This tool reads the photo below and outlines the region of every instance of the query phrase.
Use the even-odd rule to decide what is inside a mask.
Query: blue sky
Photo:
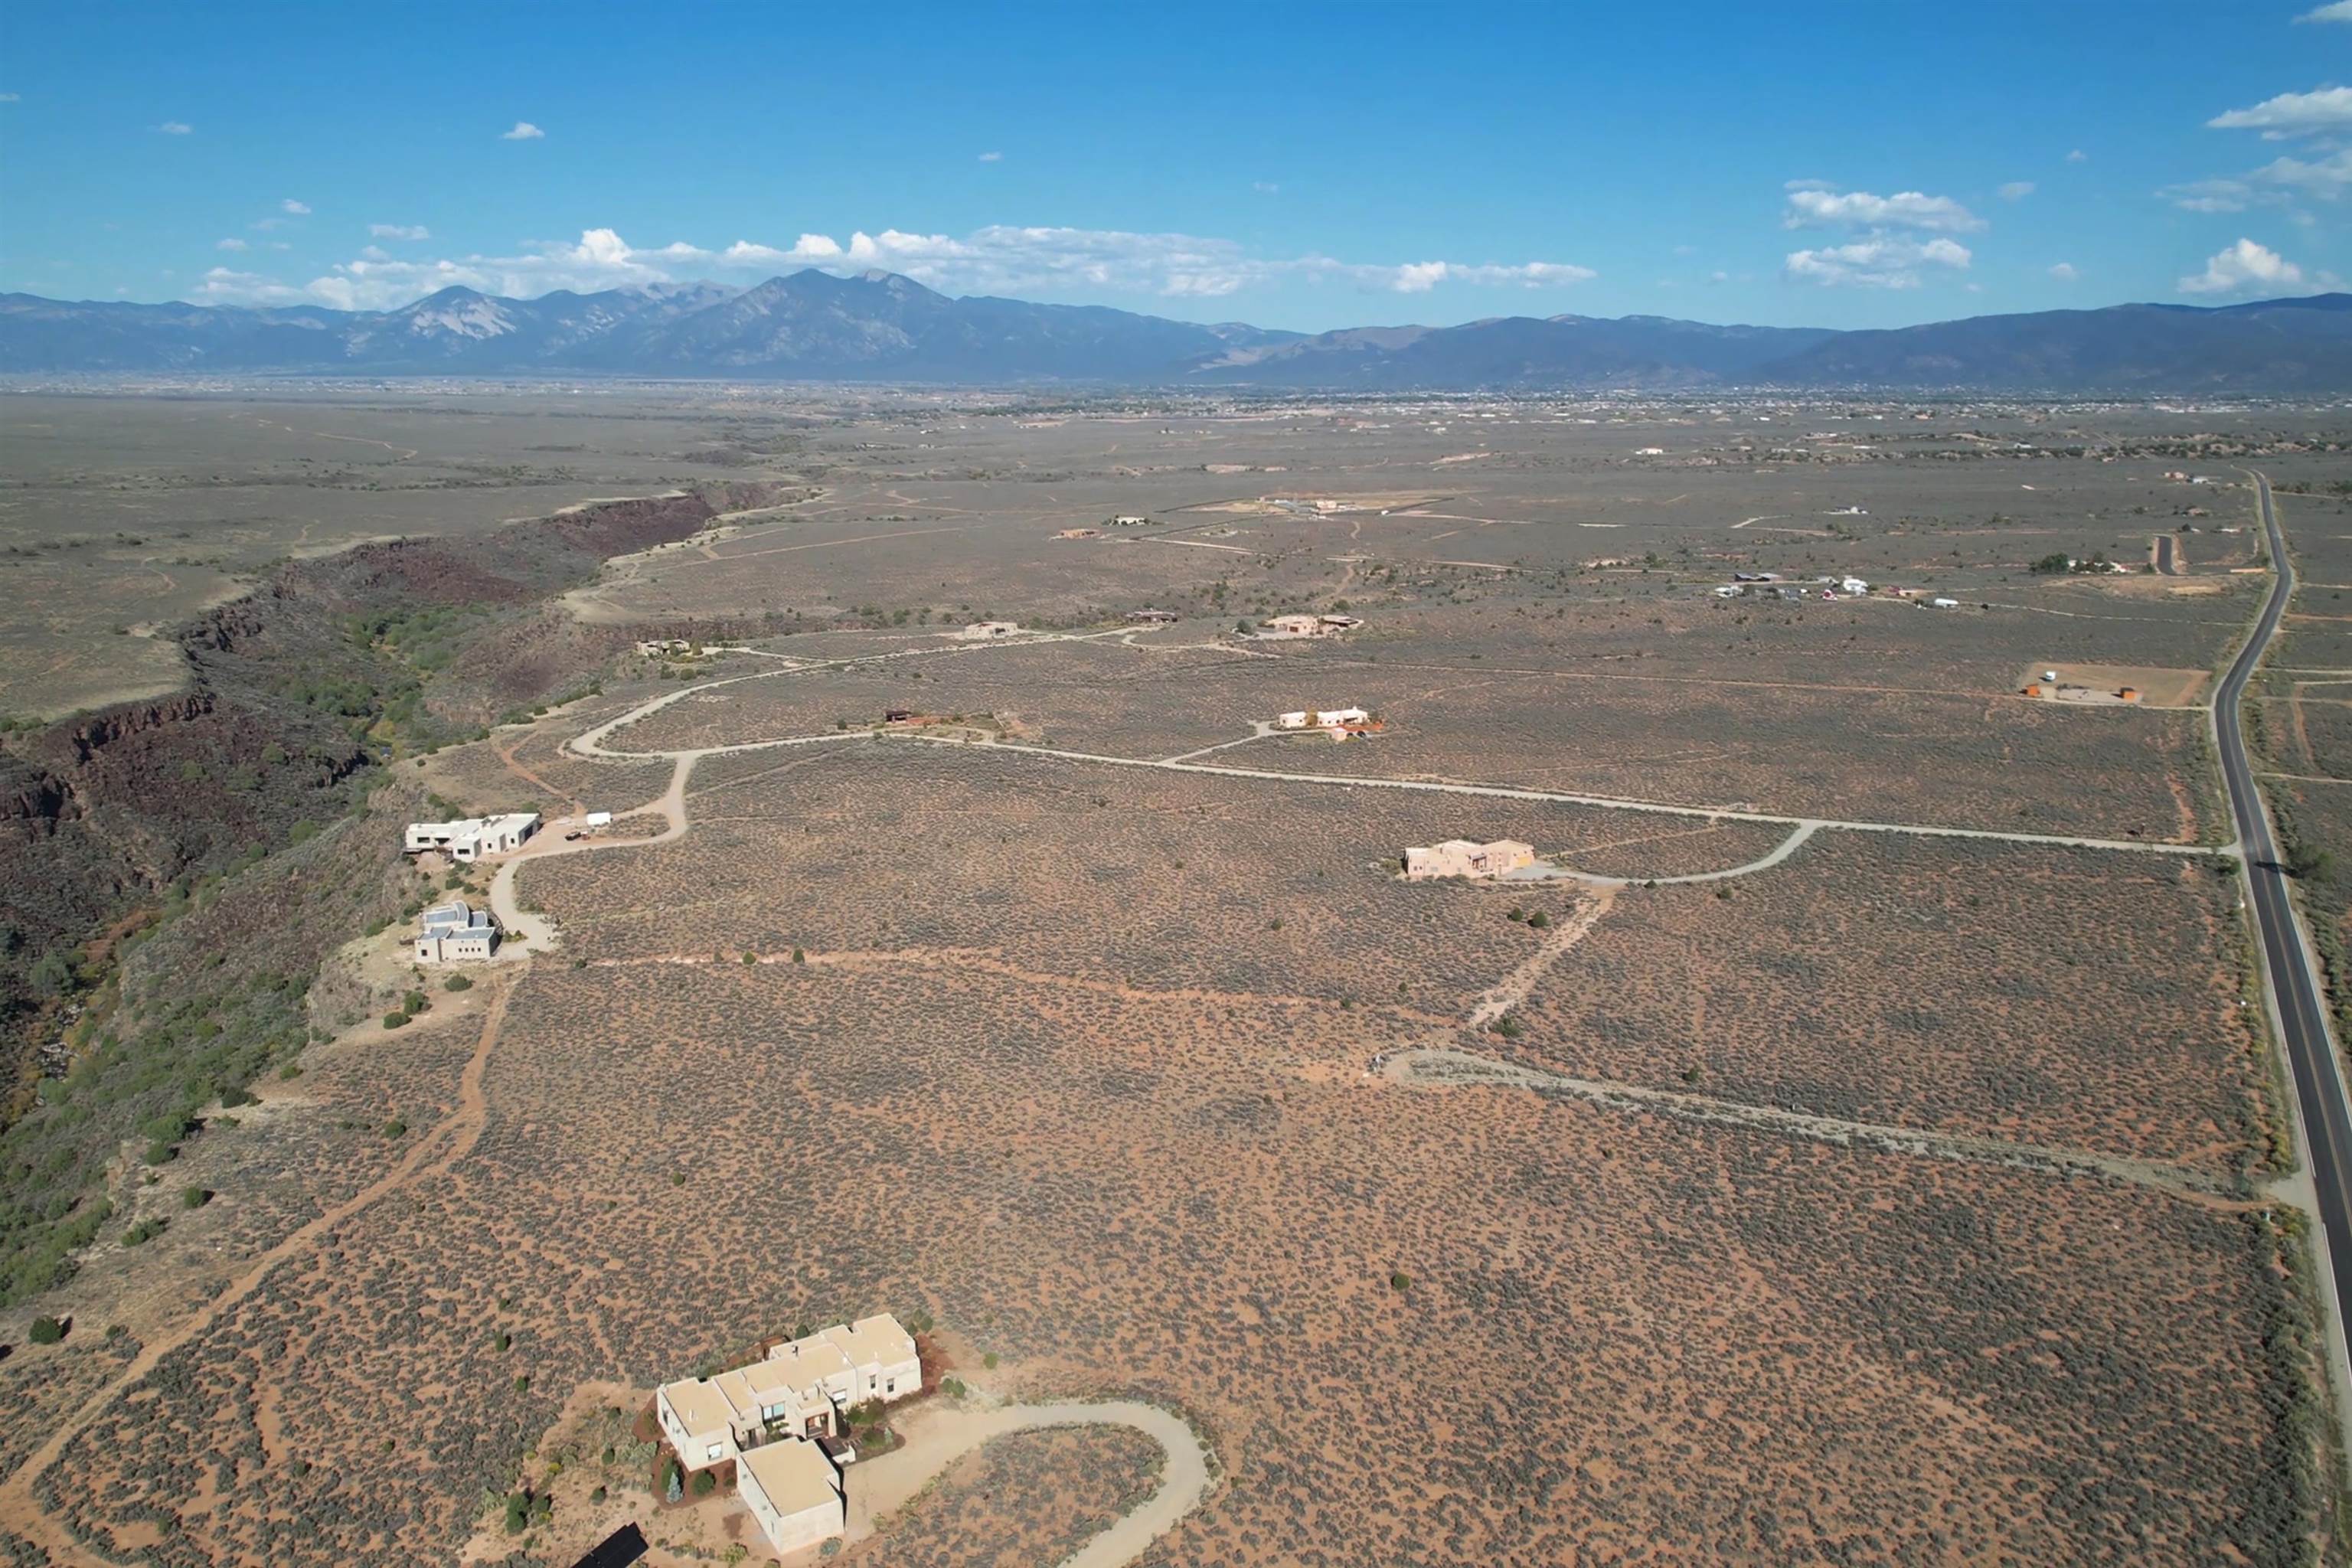
[[[0,31],[0,288],[71,298],[394,306],[452,281],[517,295],[699,278],[742,283],[805,265],[890,268],[941,288],[1303,329],[1567,312],[1858,327],[2142,299],[2210,302],[2333,288],[2352,267],[2352,1],[1873,5],[959,6],[38,5],[5,0]]]

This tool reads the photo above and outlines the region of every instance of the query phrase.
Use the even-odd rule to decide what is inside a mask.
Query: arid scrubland
[[[486,1525],[576,1389],[651,1385],[793,1327],[888,1310],[933,1319],[961,1350],[956,1375],[1017,1398],[1135,1396],[1181,1412],[1207,1437],[1220,1477],[1202,1504],[1137,1560],[1154,1568],[1663,1562],[2302,1563],[2336,1539],[2300,1212],[2260,1184],[2290,1163],[2272,1064],[2245,996],[2246,947],[2201,710],[2032,703],[2016,672],[2044,662],[2210,670],[2255,605],[2237,535],[2188,534],[2188,577],[2032,573],[2052,551],[2135,562],[2188,515],[2153,412],[1948,410],[1933,433],[1883,425],[1835,461],[1708,409],[1310,405],[1014,415],[941,398],[814,425],[790,472],[814,497],[614,563],[574,604],[585,620],[755,650],[614,659],[593,691],[391,769],[417,795],[465,809],[656,806],[691,751],[677,837],[634,846],[662,816],[515,869],[515,893],[558,937],[431,1001],[416,1026],[379,1030],[349,969],[311,993],[312,1043],[256,1105],[205,1122],[124,1211],[45,1310],[69,1311],[70,1333],[1,1360],[0,1552],[29,1563],[68,1546],[157,1568],[443,1560]],[[1055,1563],[1150,1492],[1164,1456],[1132,1432],[1081,1427],[992,1442],[841,1562]],[[1454,837],[1523,839],[1559,868],[1626,881],[1404,882],[1402,849]],[[1705,1102],[1712,1120],[1600,1091],[1399,1082],[1382,1065],[1422,1047]],[[2346,774],[2345,725],[2270,687],[2265,733],[2315,773]],[[1252,735],[1278,712],[1349,704],[1380,721],[1363,739]],[[1345,636],[1280,644],[1249,635],[1276,613],[1341,608],[1365,621]],[[1844,574],[1956,596],[1960,609],[1818,594]],[[188,1185],[211,1194],[138,1245],[116,1235]],[[2293,809],[2336,832],[2352,789],[2313,784]],[[1772,572],[1808,596],[1716,597],[1736,572]],[[974,644],[942,634],[992,616],[1052,638]],[[1754,869],[1817,820],[1965,829],[1960,837],[1822,827]],[[2062,1174],[2024,1153],[2097,1155],[2117,1174]],[[448,889],[395,871],[381,904]],[[1622,798],[1622,807],[1524,798],[1529,789]],[[525,1531],[512,1562],[565,1565]],[[656,1497],[613,1484],[658,1536]],[[1151,523],[1066,541],[1119,513]]]

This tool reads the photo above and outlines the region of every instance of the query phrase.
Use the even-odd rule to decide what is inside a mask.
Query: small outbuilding
[[[738,1492],[778,1554],[789,1553],[842,1535],[846,1523],[843,1480],[831,1459],[818,1444],[807,1440],[772,1443],[743,1453],[737,1461]]]

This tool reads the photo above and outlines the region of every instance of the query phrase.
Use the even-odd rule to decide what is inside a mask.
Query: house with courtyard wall
[[[773,1441],[839,1436],[846,1410],[870,1401],[890,1402],[911,1395],[921,1387],[921,1365],[912,1337],[892,1314],[881,1314],[776,1345],[756,1362],[712,1375],[665,1384],[656,1393],[656,1411],[661,1430],[689,1471],[719,1464]]]
[[[472,862],[486,855],[509,852],[520,847],[540,827],[541,816],[535,812],[504,814],[490,817],[407,824],[403,848],[410,855],[439,850],[455,861]]]
[[[774,1345],[746,1366],[663,1384],[655,1393],[656,1418],[663,1436],[688,1472],[736,1460],[739,1489],[780,1553],[839,1534],[844,1518],[838,1473],[822,1440],[840,1437],[848,1410],[869,1402],[889,1403],[910,1396],[922,1389],[922,1363],[913,1338],[892,1314],[879,1314]]]
[[[1455,838],[1432,847],[1407,847],[1403,857],[1403,875],[1408,881],[1445,878],[1497,878],[1535,863],[1534,847],[1525,842],[1507,839],[1483,843]]]
[[[413,942],[415,958],[420,964],[461,962],[485,962],[495,956],[502,931],[496,918],[487,910],[474,909],[461,900],[426,910]]]

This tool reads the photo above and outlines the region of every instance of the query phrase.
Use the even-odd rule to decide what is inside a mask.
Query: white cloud
[[[2256,205],[2281,206],[2294,197],[2334,202],[2352,192],[2352,148],[2341,148],[2309,161],[2284,154],[2241,176],[2199,180],[2162,188],[2158,194],[2183,210],[2204,213],[2237,213]]]
[[[1785,274],[1790,279],[1828,287],[1918,288],[1927,268],[1966,269],[1973,259],[1970,251],[1957,242],[1944,237],[1923,241],[1902,236],[1879,235],[1841,246],[1792,252],[1785,259]]]
[[[156,128],[161,133],[175,136],[185,136],[193,133],[193,127],[186,123],[174,121],[168,121],[162,123]]]
[[[656,248],[634,247],[610,228],[587,229],[575,244],[542,243],[516,255],[404,261],[373,247],[298,288],[247,273],[208,277],[199,297],[211,301],[278,302],[296,296],[345,309],[389,309],[456,284],[499,295],[530,297],[563,287],[583,291],[667,282],[710,272],[756,275],[813,266],[839,270],[885,268],[949,291],[964,293],[1120,292],[1178,298],[1217,298],[1285,279],[1350,285],[1364,290],[1419,294],[1444,286],[1546,289],[1582,282],[1596,275],[1588,268],[1560,262],[1475,263],[1434,259],[1398,264],[1349,262],[1321,255],[1284,258],[1255,257],[1232,239],[1039,226],[990,226],[961,237],[898,231],[855,232],[845,244],[823,234],[803,234],[788,247],[740,239],[718,251],[681,242]]]
[[[2352,0],[2330,0],[2330,3],[2322,5],[2294,18],[2295,23],[2352,23]]]
[[[1267,181],[1254,181],[1251,187],[1254,193],[1264,195],[1272,195],[1279,194],[1281,187],[1278,183]]]
[[[2209,214],[2241,213],[2259,199],[2258,195],[2243,179],[2214,178],[2189,182],[2163,187],[2156,194],[2181,210]]]
[[[21,95],[13,91],[0,92],[0,103],[16,103],[21,101]]]
[[[2076,282],[2080,275],[2078,269],[2070,263],[2061,261],[2048,268],[2048,275],[2055,280],[2065,283]]]
[[[2352,87],[2323,87],[2307,93],[2283,93],[2249,108],[2229,110],[2204,122],[2210,129],[2258,129],[2266,140],[2278,140],[2352,127]]]
[[[2209,258],[2204,272],[2179,278],[2177,286],[2180,292],[2197,294],[2228,293],[2245,289],[2295,286],[2303,282],[2302,269],[2275,252],[2250,239],[2243,237]]]
[[[369,232],[373,238],[409,241],[421,241],[430,238],[429,229],[424,225],[408,226],[387,224],[370,224]]]
[[[249,248],[248,243],[241,238],[230,237],[219,240],[216,244],[215,248],[222,251],[232,252],[244,252]]]
[[[2071,151],[2065,155],[2065,162],[2078,164],[2089,161],[2089,155],[2084,151],[2078,148]]]
[[[2247,178],[2263,185],[2332,202],[2352,189],[2352,148],[2336,150],[2313,162],[2284,155],[2251,174]]]
[[[2033,194],[2037,187],[2035,183],[2031,181],[2011,181],[1998,187],[1997,194],[2002,200],[2015,202]]]
[[[253,273],[236,271],[225,267],[215,267],[205,272],[196,287],[189,292],[189,299],[197,303],[239,305],[314,303],[306,291]]]
[[[992,163],[1002,162],[1004,155],[999,151],[989,151],[978,154],[978,162]]]
[[[543,139],[545,135],[543,131],[529,121],[518,121],[510,131],[501,133],[500,139],[511,141],[521,141]]]
[[[1820,181],[1795,181],[1787,184],[1788,205],[1783,219],[1784,228],[1836,226],[1911,228],[1941,232],[1967,232],[1985,228],[1984,223],[1954,199],[1911,191],[1884,197],[1865,191],[1842,192]]]
[[[280,202],[281,211],[293,216],[309,216],[312,209],[306,204],[297,199],[288,198]]]

